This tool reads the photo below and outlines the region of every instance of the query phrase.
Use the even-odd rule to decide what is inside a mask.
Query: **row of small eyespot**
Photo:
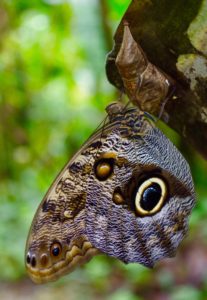
[[[62,251],[62,248],[59,242],[56,242],[52,244],[50,251],[53,256],[56,257],[60,255]],[[36,265],[36,260],[35,256],[32,256],[32,258],[28,252],[27,256],[27,260],[26,258],[27,264],[31,264],[32,267],[35,267]],[[47,264],[48,258],[46,254],[42,254],[42,257],[41,255],[40,261],[43,266]]]

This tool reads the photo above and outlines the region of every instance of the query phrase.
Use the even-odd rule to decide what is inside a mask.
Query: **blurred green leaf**
[[[125,299],[130,300],[139,300],[143,299],[139,297],[134,295],[133,293],[126,289],[121,289],[115,292],[110,296],[106,299],[109,300],[127,300]]]
[[[171,297],[172,300],[187,300],[191,299],[196,300],[202,300],[202,295],[200,291],[195,288],[194,288],[190,286],[182,286],[180,287],[176,287],[176,288],[172,294]]]

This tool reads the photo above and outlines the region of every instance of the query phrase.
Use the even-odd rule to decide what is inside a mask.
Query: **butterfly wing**
[[[35,215],[28,238],[26,248],[26,268],[33,281],[40,283],[54,280],[73,269],[78,265],[87,261],[93,256],[101,252],[116,257],[125,262],[139,262],[147,266],[152,266],[156,260],[171,254],[181,241],[187,229],[187,218],[194,204],[194,197],[193,184],[188,165],[176,149],[161,132],[144,119],[144,115],[136,109],[130,109],[110,116],[110,122],[93,134],[80,150],[68,163],[53,183],[40,205]],[[138,186],[145,184],[146,176],[149,180],[150,175],[158,181],[163,177],[167,187],[167,198],[162,207],[151,215],[151,211],[144,216],[140,216],[136,209],[139,198],[134,196]],[[153,187],[157,187],[155,181]]]
[[[177,248],[187,231],[188,217],[194,205],[195,198],[192,178],[188,164],[172,143],[156,128],[142,118],[140,124],[140,113],[134,108],[122,115],[117,131],[108,135],[104,145],[99,150],[98,161],[110,151],[115,158],[113,162],[113,171],[107,179],[101,181],[97,174],[97,169],[93,169],[88,182],[86,201],[86,233],[93,246],[101,251],[126,263],[137,262],[151,268],[157,260],[174,255]],[[164,181],[162,204],[156,212],[150,206],[157,196],[153,197],[153,188]],[[148,212],[144,214],[137,205],[138,201],[144,202],[147,198],[143,195],[147,194],[150,201]],[[148,184],[150,180],[154,181],[144,191],[142,195],[139,195],[141,186]]]
[[[28,237],[27,241],[25,254],[26,268],[29,275],[34,282],[39,283],[55,280],[60,276],[73,270],[75,266],[79,265],[87,261],[93,256],[99,252],[91,244],[86,235],[85,222],[85,206],[87,186],[87,179],[91,171],[97,151],[102,143],[102,138],[103,130],[101,129],[92,135],[89,139],[63,169],[53,183],[42,201],[34,217]],[[106,127],[105,134],[112,130],[110,124],[103,127]]]
[[[99,151],[108,135],[113,134],[117,131],[117,127],[118,119],[112,122],[108,122],[101,128],[94,133],[62,170],[51,186],[47,193],[40,204],[34,217],[30,230],[27,241],[25,254],[26,268],[29,275],[34,282],[39,283],[55,280],[59,277],[71,271],[77,266],[87,261],[100,252],[90,242],[87,236],[85,225],[85,206],[88,183],[87,182],[94,166],[94,163]]]

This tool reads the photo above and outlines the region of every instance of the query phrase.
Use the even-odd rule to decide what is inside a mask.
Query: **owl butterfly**
[[[151,268],[161,258],[174,256],[177,248],[186,233],[188,225],[188,217],[195,202],[193,182],[188,164],[176,148],[152,123],[145,114],[134,108],[125,109],[119,104],[114,104],[108,107],[108,121],[102,128],[95,132],[63,169],[53,183],[40,205],[35,215],[28,238],[26,248],[26,269],[34,282],[41,283],[57,279],[60,276],[71,271],[77,266],[84,263],[97,254],[104,253],[119,259],[125,263],[136,262]]]
[[[123,38],[120,49],[117,55],[115,62],[119,72],[123,81],[125,91],[129,98],[134,104],[138,106],[144,111],[148,111],[153,114],[160,116],[168,99],[169,99],[173,96],[176,98],[174,94],[176,85],[174,80],[170,76],[166,74],[154,65],[148,60],[146,55],[138,43],[134,39],[131,33],[127,22],[125,20],[124,25]]]

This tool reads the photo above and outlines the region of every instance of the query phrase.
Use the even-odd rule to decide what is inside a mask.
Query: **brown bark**
[[[127,21],[133,37],[144,52],[149,62],[166,74],[175,82],[175,90],[172,96],[167,101],[162,119],[166,123],[180,134],[190,143],[207,159],[207,52],[207,8],[206,1],[196,0],[191,0],[183,1],[177,0],[173,1],[169,0],[133,0],[130,5],[118,27],[114,37],[115,43],[113,50],[108,55],[106,66],[106,71],[109,81],[120,90],[127,92],[123,82],[123,78],[118,71],[115,61],[119,52],[122,43],[123,35],[123,24]],[[149,106],[142,103],[142,109],[143,109],[158,116],[160,112],[153,108],[160,103]]]

